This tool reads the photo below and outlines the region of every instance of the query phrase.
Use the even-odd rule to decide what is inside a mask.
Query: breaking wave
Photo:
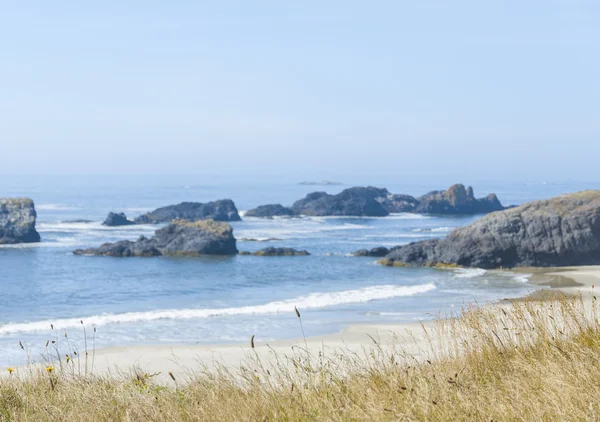
[[[412,296],[428,292],[437,288],[433,283],[411,286],[381,285],[346,291],[322,293],[314,293],[287,300],[275,301],[260,305],[225,308],[203,309],[177,309],[97,315],[85,317],[38,321],[34,322],[12,323],[0,326],[0,336],[18,332],[48,331],[53,324],[55,329],[81,328],[81,320],[88,326],[99,326],[109,324],[144,322],[169,319],[173,320],[190,319],[197,319],[226,316],[245,315],[258,315],[284,313],[294,314],[294,306],[302,310],[323,308],[340,305],[366,302],[408,296]]]

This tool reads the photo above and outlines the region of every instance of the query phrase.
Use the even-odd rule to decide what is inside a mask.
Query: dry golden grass
[[[556,302],[515,302],[511,305],[468,309],[458,317],[438,321],[433,328],[423,328],[427,346],[416,355],[400,338],[394,345],[375,345],[364,357],[350,354],[281,359],[275,369],[267,370],[256,354],[254,362],[234,374],[223,368],[216,373],[207,372],[184,384],[173,374],[170,386],[154,385],[152,375],[140,374],[127,378],[96,377],[79,373],[73,360],[50,372],[40,371],[30,377],[8,375],[0,381],[0,416],[1,420],[172,421],[218,420],[260,421],[269,420],[382,420],[485,421],[600,420],[600,332],[595,299],[586,304],[581,298],[561,297]]]

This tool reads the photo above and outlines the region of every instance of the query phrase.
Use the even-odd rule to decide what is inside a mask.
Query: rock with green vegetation
[[[175,205],[159,208],[151,212],[144,214],[134,220],[138,224],[152,224],[167,223],[177,219],[193,221],[211,219],[217,221],[240,221],[241,219],[237,209],[233,201],[229,199],[224,199],[206,203],[185,202]]]
[[[297,250],[292,248],[282,247],[277,248],[275,247],[268,247],[255,252],[241,252],[240,255],[266,256],[307,256],[311,254],[305,250]]]
[[[25,198],[6,198],[0,200],[0,244],[36,243],[40,241],[40,236],[35,227],[37,214],[36,213],[34,203],[31,199]]]
[[[190,256],[213,255],[233,255],[237,254],[236,240],[233,235],[233,230],[229,224],[222,222],[216,222],[212,220],[204,220],[192,222],[181,220],[175,220],[170,224],[156,231],[152,238],[141,237],[136,241],[121,241],[114,243],[106,243],[97,248],[81,249],[74,251],[74,255],[88,255],[122,257],[143,256],[147,257],[160,256]]]
[[[381,261],[384,265],[407,266],[434,266],[455,265],[467,267],[492,268],[535,267],[590,265],[600,264],[600,191],[596,190],[563,195],[552,199],[536,201],[503,211],[491,213],[470,225],[453,231],[445,239],[435,239],[417,242],[396,248]]]

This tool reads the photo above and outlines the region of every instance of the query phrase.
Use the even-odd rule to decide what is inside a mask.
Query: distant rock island
[[[333,186],[342,185],[342,183],[325,180],[323,181],[303,181],[298,183],[299,185],[318,186]]]
[[[457,184],[444,191],[434,191],[418,198],[403,194],[392,194],[386,188],[368,187],[355,187],[347,189],[336,195],[332,195],[325,192],[315,192],[311,193],[288,208],[279,204],[264,205],[248,211],[245,216],[268,218],[279,216],[355,216],[384,217],[392,213],[407,213],[453,215],[461,215],[484,214],[505,209],[495,194],[491,194],[484,198],[476,199],[472,187],[467,188],[461,184]]]
[[[381,262],[386,265],[403,266],[437,266],[454,265],[487,269],[498,268],[594,265],[600,264],[600,191],[583,191],[550,199],[531,202],[521,206],[490,214],[468,226],[456,229],[443,239],[435,239],[418,242],[394,248]]]
[[[141,237],[136,241],[125,240],[114,243],[106,243],[97,248],[74,250],[74,255],[88,255],[120,257],[186,256],[217,255],[234,255],[238,252],[232,228],[228,223],[205,220],[192,222],[181,220],[176,220],[168,225],[156,231],[152,238]]]
[[[26,198],[5,198],[0,200],[0,244],[34,243],[40,241],[40,236],[35,227],[37,216],[33,200]]]

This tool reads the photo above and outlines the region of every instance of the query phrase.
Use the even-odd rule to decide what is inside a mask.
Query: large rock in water
[[[419,198],[419,203],[415,208],[414,212],[422,214],[486,214],[491,212],[503,210],[504,208],[494,193],[485,198],[479,199],[475,199],[472,187],[465,188],[463,184],[457,184],[452,186],[447,191],[433,191]]]
[[[72,252],[77,255],[91,255],[121,257],[144,256],[189,256],[212,255],[234,255],[238,253],[236,243],[231,226],[226,223],[209,220],[191,222],[183,220],[175,220],[170,224],[156,231],[154,236],[150,239],[143,237],[136,241],[121,241],[114,243],[106,243],[97,248],[81,249]]]
[[[126,215],[123,213],[116,213],[110,212],[105,220],[102,224],[106,226],[114,227],[118,226],[122,226],[135,225],[136,223],[127,219]]]
[[[380,217],[389,215],[389,213],[380,202],[374,198],[388,195],[388,190],[371,187],[355,187],[347,189],[336,195],[330,195],[324,192],[317,192],[309,194],[304,198],[294,203],[292,207],[293,212],[298,215],[317,216],[371,216]]]
[[[6,199],[0,199],[0,244],[32,243],[40,241],[40,236],[35,227],[36,219],[37,215],[35,209],[34,203],[31,199],[25,198],[8,198]]]
[[[584,191],[557,197],[549,200],[536,201],[514,208],[489,214],[469,226],[457,229],[443,239],[436,239],[413,243],[396,248],[384,258],[383,263],[388,265],[415,266],[457,265],[466,267],[497,268],[590,265],[600,264],[600,191]]]
[[[182,219],[192,221],[211,219],[217,221],[239,221],[241,220],[236,207],[233,201],[228,199],[211,202],[203,203],[185,202],[175,205],[159,208],[149,213],[143,215],[135,219],[136,224],[153,224],[170,222],[177,219]]]
[[[291,208],[285,207],[279,204],[269,204],[267,205],[263,205],[256,208],[250,210],[246,212],[245,216],[252,217],[269,218],[279,216],[288,217],[295,216],[294,212]]]

